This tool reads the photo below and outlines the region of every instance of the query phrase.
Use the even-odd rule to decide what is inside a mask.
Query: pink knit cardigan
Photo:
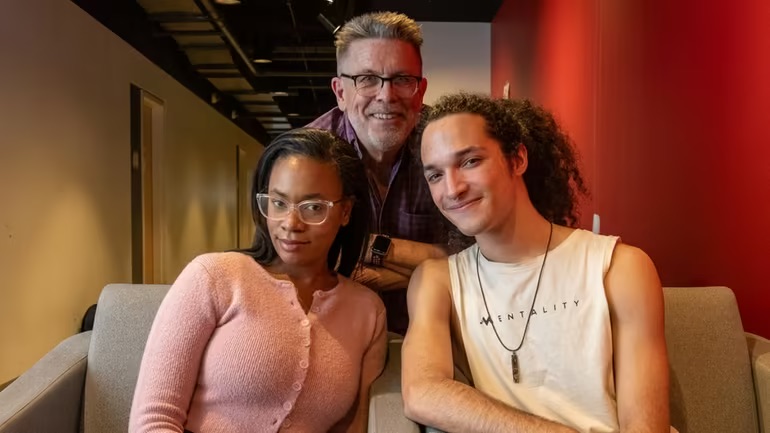
[[[251,258],[243,254],[231,252],[207,254],[197,257],[182,272],[163,301],[153,324],[144,353],[130,417],[129,431],[133,433],[170,432],[218,433],[295,431],[300,432],[362,432],[366,430],[369,386],[383,369],[386,353],[386,328],[384,307],[379,297],[366,287],[340,276],[338,285],[327,291],[316,291],[307,315],[299,304],[292,282],[275,279]]]

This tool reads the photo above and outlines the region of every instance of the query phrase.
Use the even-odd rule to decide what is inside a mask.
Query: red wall
[[[726,285],[735,290],[746,330],[770,337],[770,291],[770,276],[764,269],[770,267],[770,143],[770,3],[766,0],[745,0],[726,7],[718,2],[645,0],[563,2],[556,0],[505,0],[492,25],[492,94],[499,96],[506,81],[510,82],[511,97],[531,97],[554,111],[575,140],[583,156],[583,163],[593,194],[583,207],[583,225],[590,228],[590,215],[600,213],[603,233],[620,234],[626,242],[642,247],[654,258],[665,286]]]
[[[510,97],[530,97],[553,110],[580,150],[583,161],[585,178],[591,183],[594,173],[595,130],[594,111],[596,57],[595,40],[595,18],[591,10],[576,2],[552,1],[509,1],[504,2],[492,25],[492,73],[491,82],[493,95],[501,97],[506,81],[510,86]],[[590,226],[591,212],[583,212],[583,225]],[[591,208],[593,197],[589,197],[584,205],[587,209]]]

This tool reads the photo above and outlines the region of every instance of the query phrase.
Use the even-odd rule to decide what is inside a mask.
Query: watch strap
[[[371,258],[371,263],[375,266],[381,267],[383,263],[383,256],[380,254],[373,252]]]

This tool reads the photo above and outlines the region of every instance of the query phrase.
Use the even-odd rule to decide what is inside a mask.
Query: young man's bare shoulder
[[[605,286],[610,303],[613,309],[632,307],[635,303],[653,301],[662,296],[661,284],[654,264],[648,254],[639,248],[625,244],[619,243],[614,250],[610,267],[605,278]]]
[[[442,257],[440,258],[434,258],[428,259],[422,262],[419,266],[423,268],[424,272],[448,274],[449,270],[449,261],[448,257]]]
[[[421,287],[448,287],[450,279],[449,272],[449,265],[447,257],[428,259],[421,263],[415,270],[411,279],[410,286],[418,285]]]
[[[654,265],[649,255],[640,248],[619,242],[614,249],[611,264],[608,273],[608,279],[612,276],[623,276],[632,273],[645,273],[654,270]]]

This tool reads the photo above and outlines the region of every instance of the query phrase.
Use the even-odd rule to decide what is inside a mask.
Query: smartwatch
[[[376,266],[382,266],[384,257],[388,254],[392,242],[389,236],[377,234],[371,247],[372,256],[371,257],[372,264]]]

